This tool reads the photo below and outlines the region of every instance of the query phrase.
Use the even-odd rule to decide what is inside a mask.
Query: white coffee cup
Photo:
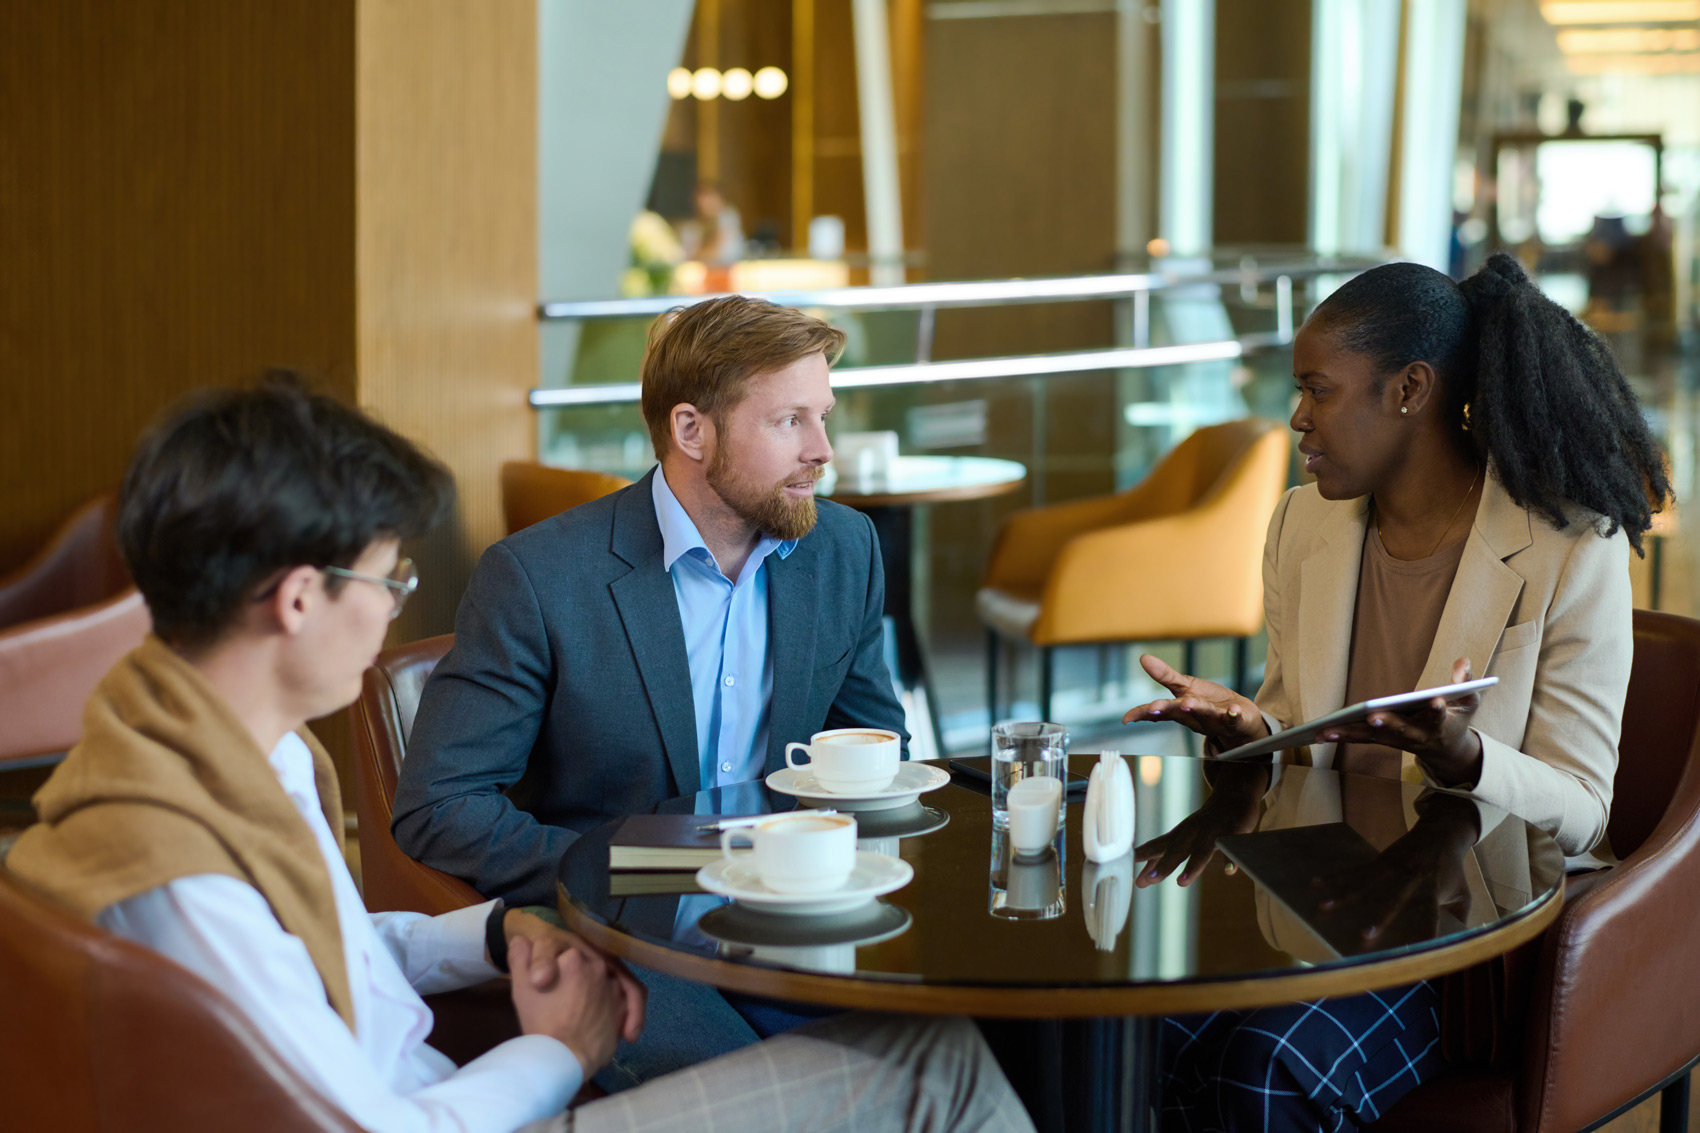
[[[856,863],[856,822],[852,816],[813,814],[807,810],[775,817],[758,824],[721,832],[721,849],[727,860],[751,861],[762,885],[773,892],[793,894],[827,892],[844,886]],[[735,854],[733,842],[741,837],[751,841],[754,850]]]
[[[901,751],[899,737],[895,732],[876,728],[842,728],[814,734],[810,743],[793,742],[787,745],[785,756],[788,768],[798,769],[807,766],[822,789],[830,793],[851,795],[879,793],[891,785],[899,769]],[[793,761],[793,753],[800,750],[808,755],[810,761],[806,766]]]
[[[1023,854],[1036,854],[1049,846],[1056,835],[1062,796],[1062,782],[1054,776],[1042,775],[1025,777],[1011,786],[1007,794],[1009,838],[1016,852]]]

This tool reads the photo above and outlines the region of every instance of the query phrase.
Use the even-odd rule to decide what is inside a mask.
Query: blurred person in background
[[[680,225],[680,237],[685,257],[713,267],[727,267],[744,258],[746,250],[741,218],[738,209],[726,201],[718,185],[710,181],[698,182],[693,194],[694,216]]]

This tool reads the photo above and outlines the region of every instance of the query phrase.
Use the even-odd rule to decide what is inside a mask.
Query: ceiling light
[[[1700,29],[1611,28],[1603,29],[1560,31],[1557,35],[1558,47],[1567,54],[1590,54],[1689,51],[1700,50]]]
[[[717,98],[721,92],[722,77],[719,71],[710,67],[701,67],[692,74],[692,92],[699,100],[711,100]]]
[[[753,77],[747,69],[739,67],[728,69],[722,76],[721,94],[730,101],[741,101],[749,96],[753,89]]]
[[[681,100],[690,96],[692,89],[692,74],[689,69],[682,67],[676,67],[669,72],[667,78],[667,88],[671,97],[676,100]]]
[[[769,100],[775,99],[784,94],[788,86],[788,78],[783,70],[775,66],[767,66],[758,70],[753,77],[754,92],[758,97]],[[1700,0],[1694,0],[1699,5]]]
[[[1542,16],[1551,24],[1616,24],[1700,21],[1700,0],[1551,0],[1541,6]]]
[[[1700,74],[1700,53],[1667,53],[1661,54],[1609,55],[1577,55],[1568,57],[1566,61],[1569,70],[1575,74],[1602,75],[1624,74],[1647,75]]]

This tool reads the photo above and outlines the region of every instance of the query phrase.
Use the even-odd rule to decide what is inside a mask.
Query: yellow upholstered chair
[[[1143,482],[1123,493],[1021,511],[1008,518],[995,540],[984,584],[977,596],[977,611],[987,630],[987,698],[994,722],[997,718],[997,661],[1001,640],[1029,644],[1040,649],[1040,714],[1050,720],[1055,650],[1058,646],[1180,640],[1188,644],[1187,668],[1192,668],[1192,642],[1221,636],[1238,639],[1238,685],[1245,686],[1247,640],[1259,631],[1263,618],[1261,556],[1268,520],[1287,482],[1289,443],[1285,429],[1270,420],[1246,419],[1198,429],[1162,459]]]
[[[560,468],[529,461],[510,461],[501,466],[501,486],[506,532],[512,534],[578,505],[601,497],[628,485],[632,481],[600,472]]]

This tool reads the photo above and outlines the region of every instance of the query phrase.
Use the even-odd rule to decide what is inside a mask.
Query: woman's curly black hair
[[[1608,537],[1621,527],[1638,554],[1654,513],[1664,508],[1671,494],[1665,457],[1646,424],[1638,402],[1605,342],[1538,289],[1513,256],[1498,252],[1478,273],[1458,284],[1440,272],[1416,263],[1383,264],[1350,280],[1318,306],[1309,322],[1334,335],[1343,348],[1368,356],[1384,376],[1417,361],[1428,362],[1441,377],[1447,407],[1514,501],[1564,529],[1566,502],[1597,512],[1599,531]]]

